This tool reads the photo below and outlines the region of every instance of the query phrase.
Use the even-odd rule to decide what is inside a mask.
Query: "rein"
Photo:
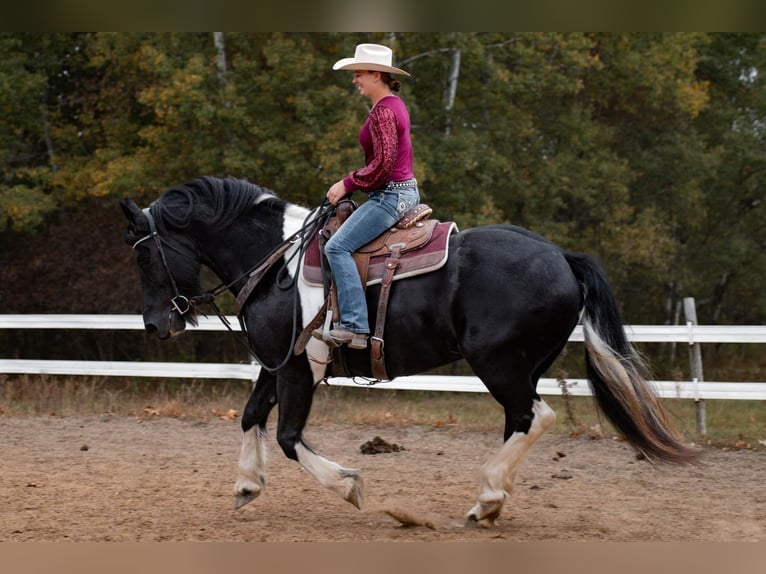
[[[209,305],[229,331],[235,336],[262,368],[271,373],[278,371],[291,359],[298,336],[298,304],[299,294],[297,289],[293,289],[291,341],[284,359],[273,368],[265,364],[258,356],[251,343],[243,315],[247,300],[255,287],[265,275],[282,257],[291,248],[300,240],[299,249],[284,261],[280,273],[285,272],[292,258],[298,255],[298,270],[310,240],[320,231],[334,210],[325,199],[318,209],[319,213],[312,221],[307,221],[317,210],[310,212],[307,216],[302,227],[298,231],[278,245],[258,263],[229,284],[222,284],[201,296],[192,298],[191,304],[204,303]],[[239,308],[237,315],[242,333],[240,337],[232,328],[229,322],[214,302],[215,296],[229,288],[245,277],[249,277],[248,282],[236,297]],[[280,288],[287,289],[294,287],[295,277],[287,284],[277,283]]]
[[[250,355],[267,371],[272,373],[281,369],[291,358],[298,334],[297,326],[299,293],[295,288],[293,293],[292,338],[286,355],[280,363],[273,367],[267,366],[258,356],[250,341],[244,319],[242,314],[248,298],[255,286],[266,273],[270,269],[300,240],[299,249],[284,261],[280,273],[285,272],[291,260],[298,254],[298,270],[309,242],[321,229],[334,211],[334,207],[325,198],[318,208],[307,215],[301,228],[274,248],[255,265],[229,283],[222,283],[200,295],[188,298],[180,294],[166,257],[162,241],[149,207],[142,210],[149,223],[150,233],[133,244],[134,249],[145,240],[154,239],[175,294],[171,301],[171,305],[182,317],[193,309],[203,314],[198,308],[205,303],[212,309],[230,333],[234,334]],[[237,314],[242,332],[241,336],[235,330],[215,302],[216,296],[231,288],[246,277],[250,278],[247,285],[248,291],[244,297],[237,296],[238,310]],[[294,279],[286,284],[277,283],[281,289],[288,289],[294,287]],[[312,216],[318,212],[317,216],[309,221]]]

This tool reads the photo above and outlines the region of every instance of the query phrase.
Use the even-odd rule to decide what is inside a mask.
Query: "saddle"
[[[457,229],[455,223],[428,219],[433,210],[427,204],[419,204],[406,212],[397,224],[353,254],[363,285],[381,284],[377,307],[374,333],[370,339],[372,373],[378,380],[389,380],[385,368],[383,339],[389,296],[393,281],[434,271],[445,265],[448,255],[448,240],[451,233]],[[336,207],[336,213],[309,245],[304,256],[303,281],[315,286],[324,286],[329,292],[326,302],[315,317],[299,336],[294,351],[297,355],[302,352],[313,330],[329,322],[331,313],[333,321],[338,322],[336,295],[334,285],[330,279],[328,286],[323,266],[323,245],[353,211],[356,204],[350,200],[342,200]]]

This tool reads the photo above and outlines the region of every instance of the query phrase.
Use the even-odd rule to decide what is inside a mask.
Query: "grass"
[[[319,387],[315,395],[316,399],[311,420],[318,422],[336,422],[393,426],[416,424],[439,427],[457,427],[473,430],[502,432],[504,421],[502,408],[487,393],[455,393],[331,387]],[[757,450],[766,449],[766,410],[762,401],[720,400],[705,400],[707,434],[703,437],[698,434],[696,428],[696,405],[693,400],[677,399],[664,399],[663,404],[673,423],[687,440],[725,448],[746,448]],[[556,411],[557,417],[553,432],[594,437],[617,435],[613,427],[598,410],[593,397],[580,397],[544,396],[545,401]]]
[[[71,377],[40,375],[24,375],[13,377],[0,375],[0,415],[13,416],[73,416],[109,413],[118,416],[162,416],[186,418],[206,418],[232,410],[241,411],[249,395],[251,384],[243,381],[219,382],[188,380],[152,380],[98,377]]]
[[[202,419],[214,417],[235,418],[241,414],[250,392],[251,383],[243,381],[221,382],[186,380],[131,380],[122,378],[68,377],[22,375],[12,377],[0,375],[0,416],[69,416],[111,414],[117,416],[151,417],[156,416]],[[384,388],[354,388],[320,385],[317,390],[309,424],[335,423],[354,425],[396,426],[423,425],[436,427],[503,432],[503,410],[487,393],[461,393],[388,390]],[[707,433],[704,437],[697,434],[694,400],[665,399],[663,403],[675,424],[687,440],[723,448],[762,449],[766,447],[766,410],[762,401],[712,400],[705,401]],[[613,428],[600,414],[591,397],[545,396],[545,400],[558,413],[554,432],[596,437],[616,435]]]

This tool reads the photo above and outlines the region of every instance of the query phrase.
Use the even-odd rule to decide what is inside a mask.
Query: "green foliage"
[[[39,188],[31,188],[20,184],[12,187],[0,189],[0,231],[4,230],[6,221],[12,221],[17,225],[23,228],[38,226],[42,221],[44,213],[52,209],[52,199]]]
[[[703,181],[700,201],[708,216],[689,238],[689,254],[685,265],[691,272],[687,289],[700,299],[713,320],[723,323],[763,323],[766,309],[766,295],[761,287],[766,267],[766,188],[763,183],[766,172],[766,79],[761,71],[766,67],[766,47],[764,34],[715,34],[703,48],[697,73],[710,87],[711,105],[701,114],[698,128],[715,157],[715,163]]]
[[[673,322],[682,297],[696,296],[702,322],[763,322],[766,317],[766,295],[761,288],[766,270],[765,170],[766,93],[762,71],[766,65],[764,34],[660,33],[225,33],[225,70],[219,67],[213,33],[2,33],[0,41],[0,230],[13,235],[43,229],[47,218],[93,198],[116,203],[122,196],[151,200],[166,187],[205,174],[242,177],[270,187],[288,200],[307,205],[318,205],[327,187],[364,162],[356,137],[369,108],[350,83],[350,73],[331,71],[334,60],[351,54],[359,41],[391,44],[400,65],[411,72],[401,91],[411,111],[417,175],[423,198],[441,219],[454,219],[461,228],[498,222],[525,225],[569,249],[593,252],[605,263],[629,322]]]

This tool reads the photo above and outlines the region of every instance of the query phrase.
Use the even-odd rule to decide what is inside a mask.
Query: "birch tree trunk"
[[[214,42],[216,50],[216,62],[218,73],[218,77],[222,84],[226,84],[226,61],[224,37],[224,32],[213,32]]]
[[[445,109],[447,112],[447,120],[445,130],[445,135],[450,135],[452,119],[452,113],[456,96],[460,71],[461,53],[461,48],[455,48],[452,52],[451,61],[444,93]]]

